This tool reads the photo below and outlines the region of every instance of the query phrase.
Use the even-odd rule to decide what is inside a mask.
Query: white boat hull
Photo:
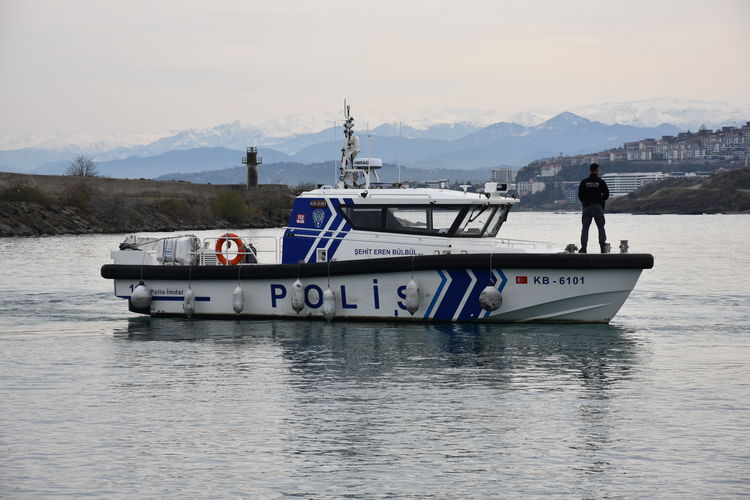
[[[184,298],[189,288],[194,292],[196,299],[193,317],[288,318],[323,319],[324,291],[329,287],[333,292],[334,318],[338,320],[374,320],[510,322],[555,322],[608,323],[616,314],[635,285],[641,273],[642,268],[540,268],[476,267],[399,270],[412,259],[379,259],[400,261],[401,266],[394,266],[394,271],[378,271],[383,262],[373,266],[374,271],[365,273],[347,273],[345,262],[334,262],[326,272],[325,264],[311,264],[319,268],[316,276],[300,276],[304,292],[304,306],[299,313],[292,308],[292,286],[298,277],[288,269],[277,277],[253,277],[253,266],[226,269],[220,279],[211,279],[210,270],[192,267],[190,280],[165,277],[164,267],[150,279],[147,265],[144,282],[153,297],[147,310],[134,308],[131,303],[131,310],[155,316],[185,316]],[[119,266],[130,267],[131,278],[117,277],[115,272],[106,277],[115,277],[115,295],[128,300],[133,290],[139,283],[137,266]],[[479,302],[479,295],[489,283],[501,293],[503,303],[494,311],[483,310]],[[412,316],[406,309],[406,285],[412,279],[419,285],[418,307]],[[238,314],[233,307],[234,292],[239,285],[245,299]],[[228,276],[236,268],[236,277]]]

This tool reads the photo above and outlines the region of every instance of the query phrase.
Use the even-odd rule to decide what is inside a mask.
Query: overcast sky
[[[233,120],[257,123],[294,114],[327,113],[339,109],[343,97],[369,112],[398,110],[408,122],[408,112],[432,108],[474,108],[513,112],[542,108],[561,111],[581,105],[662,97],[721,100],[744,106],[750,104],[750,5],[747,0],[649,0],[565,1],[561,0],[361,1],[214,0],[203,2],[184,0],[0,0],[0,135],[82,132],[140,132],[207,127]]]

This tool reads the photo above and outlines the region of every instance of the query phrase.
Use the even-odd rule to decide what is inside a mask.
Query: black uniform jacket
[[[580,184],[579,184],[578,197],[584,207],[596,203],[600,204],[604,206],[605,202],[609,197],[609,190],[606,182],[595,174],[591,174],[590,176],[582,180]]]

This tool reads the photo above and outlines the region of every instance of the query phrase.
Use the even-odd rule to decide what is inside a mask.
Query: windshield
[[[486,226],[496,211],[496,207],[492,206],[476,206],[469,209],[461,222],[456,232],[456,236],[481,236],[484,232]]]
[[[500,206],[496,211],[490,220],[486,227],[484,236],[489,237],[495,237],[503,223],[507,220],[507,218],[509,211],[509,206]]]
[[[478,206],[469,208],[457,228],[454,236],[477,237],[495,237],[501,226],[507,218],[509,210],[509,206]]]

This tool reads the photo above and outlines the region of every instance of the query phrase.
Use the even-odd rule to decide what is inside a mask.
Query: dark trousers
[[[587,247],[589,230],[592,220],[593,219],[596,224],[598,231],[600,249],[604,247],[606,240],[605,223],[604,210],[602,206],[598,204],[592,204],[583,207],[582,220],[581,247],[584,251]]]

